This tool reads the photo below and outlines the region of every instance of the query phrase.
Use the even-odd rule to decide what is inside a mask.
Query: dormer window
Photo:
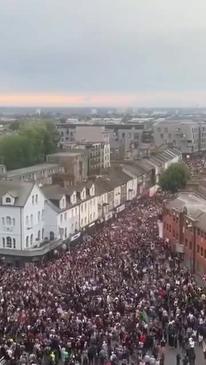
[[[70,200],[72,205],[76,204],[76,192],[72,192],[74,193],[72,194]]]
[[[95,188],[93,184],[90,189],[90,196],[94,196],[95,194]]]
[[[5,205],[13,205],[15,204],[15,200],[17,197],[18,196],[14,193],[6,193],[2,198],[2,204]]]
[[[86,199],[86,189],[84,188],[81,193],[81,199],[84,200]]]

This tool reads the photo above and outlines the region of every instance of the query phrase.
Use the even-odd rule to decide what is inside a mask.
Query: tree
[[[173,193],[177,192],[180,189],[184,188],[190,176],[189,171],[184,163],[174,163],[167,168],[160,177],[160,179],[159,183],[162,189],[166,191],[169,191]]]
[[[1,161],[6,165],[7,169],[15,169],[27,166],[33,163],[33,156],[32,145],[29,140],[25,137],[17,134],[13,134],[15,135],[10,135],[0,139],[0,153]]]
[[[14,134],[7,136],[1,138],[0,145],[0,160],[6,165],[7,169],[14,169],[36,164],[43,162],[46,158],[46,155],[50,153],[55,152],[58,140],[57,138],[58,136],[55,126],[52,122],[48,121],[30,121],[19,124],[19,128]]]

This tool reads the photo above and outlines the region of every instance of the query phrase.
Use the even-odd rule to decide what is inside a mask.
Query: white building
[[[45,239],[50,241],[59,240],[65,240],[69,238],[74,234],[79,231],[79,206],[77,203],[77,195],[75,190],[71,190],[65,189],[60,186],[56,185],[52,185],[43,187],[42,189],[46,198],[45,207]]]
[[[23,250],[28,249],[40,244],[43,240],[44,236],[44,196],[38,186],[32,183],[6,182],[1,182],[0,187],[0,247],[3,248]]]
[[[77,195],[80,200],[80,211],[79,215],[80,229],[84,229],[88,226],[92,226],[98,219],[98,198],[95,194],[95,186],[93,183],[89,183],[86,185],[82,185],[78,187],[77,191]]]

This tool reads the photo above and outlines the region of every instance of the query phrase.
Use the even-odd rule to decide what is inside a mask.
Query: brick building
[[[174,250],[184,254],[184,259],[187,266],[195,273],[199,273],[201,274],[206,273],[206,200],[201,196],[195,193],[183,192],[175,199],[167,203],[164,208],[163,219],[163,235],[165,239],[169,240]]]

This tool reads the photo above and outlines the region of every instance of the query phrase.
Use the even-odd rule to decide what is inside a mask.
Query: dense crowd
[[[0,355],[11,365],[59,365],[94,364],[104,365],[108,364],[165,365],[165,348],[168,346],[180,349],[176,359],[177,364],[195,364],[195,347],[198,341],[206,352],[206,297],[203,289],[198,288],[193,278],[182,266],[179,258],[171,252],[169,245],[158,237],[157,220],[161,212],[162,198],[144,198],[131,207],[113,222],[106,225],[93,237],[89,236],[85,242],[55,259],[38,265],[28,264],[24,268],[0,267]]]
[[[192,176],[198,176],[203,173],[205,172],[206,164],[206,156],[186,156],[183,160],[186,164],[187,165]]]

